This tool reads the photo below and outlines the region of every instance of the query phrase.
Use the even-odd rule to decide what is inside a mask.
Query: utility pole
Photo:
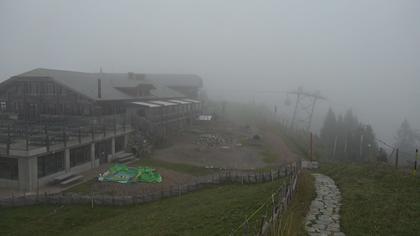
[[[417,148],[416,151],[416,155],[414,165],[413,175],[415,176],[416,175],[417,167],[417,162],[419,158],[419,153]]]
[[[346,137],[344,145],[344,157],[342,158],[347,159],[347,147],[348,143],[347,145],[348,141],[347,137]]]
[[[362,134],[360,138],[360,160],[362,160],[363,150],[363,143],[364,135]]]
[[[292,119],[291,124],[291,128],[295,127],[294,126],[294,125],[296,118],[297,111],[298,105],[300,101],[300,96],[301,96],[299,92],[297,95],[297,97],[296,102],[294,110]]]
[[[313,134],[314,133],[310,132],[310,148],[309,153],[311,163],[313,160],[314,162],[313,157]]]
[[[317,101],[321,98],[315,96],[314,98],[313,96],[313,101],[311,111],[309,117],[307,128],[307,130],[310,130],[312,121],[313,115]]]

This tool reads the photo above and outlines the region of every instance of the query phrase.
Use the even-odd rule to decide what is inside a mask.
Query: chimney
[[[103,97],[101,95],[101,79],[98,79],[98,98],[99,98]]]

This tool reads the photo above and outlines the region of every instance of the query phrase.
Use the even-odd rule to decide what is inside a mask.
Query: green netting
[[[154,169],[147,167],[129,167],[123,164],[117,164],[110,167],[104,174],[99,176],[98,181],[105,181],[121,183],[139,182],[154,183],[158,183],[162,182],[162,178],[159,173],[157,173]]]
[[[141,174],[138,176],[138,180],[141,182],[155,183],[159,183],[162,182],[162,177],[158,174],[160,173],[155,172],[155,170],[150,168],[144,168],[141,170]]]
[[[120,172],[124,172],[128,171],[128,167],[126,165],[122,164],[116,164],[112,166],[109,169],[109,171],[113,174]]]

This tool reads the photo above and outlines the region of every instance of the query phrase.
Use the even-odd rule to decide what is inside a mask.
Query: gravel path
[[[311,204],[310,210],[307,215],[305,225],[305,227],[309,235],[323,235],[344,236],[345,234],[340,231],[340,227],[339,218],[340,220],[339,212],[341,196],[339,190],[332,179],[330,177],[320,174],[312,174],[315,178],[315,184],[317,196]]]

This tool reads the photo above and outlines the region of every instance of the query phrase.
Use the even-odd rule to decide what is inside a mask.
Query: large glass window
[[[7,109],[6,105],[7,105],[6,101],[0,100],[0,112],[6,112],[6,107]]]
[[[64,170],[64,152],[57,152],[59,153],[51,154],[46,156],[38,157],[38,177],[42,177],[50,175],[58,172]]]
[[[118,152],[123,150],[124,148],[124,136],[118,136],[120,137],[116,137],[115,140],[115,152]]]
[[[105,157],[112,153],[111,147],[112,149],[112,143],[111,139],[107,139],[109,140],[106,140],[96,143],[95,146],[96,159],[98,159],[101,157]]]
[[[73,167],[90,161],[90,145],[86,145],[86,146],[81,147],[70,150],[70,166]]]
[[[4,179],[17,180],[18,178],[18,160],[14,158],[12,158],[0,157],[0,178]]]

